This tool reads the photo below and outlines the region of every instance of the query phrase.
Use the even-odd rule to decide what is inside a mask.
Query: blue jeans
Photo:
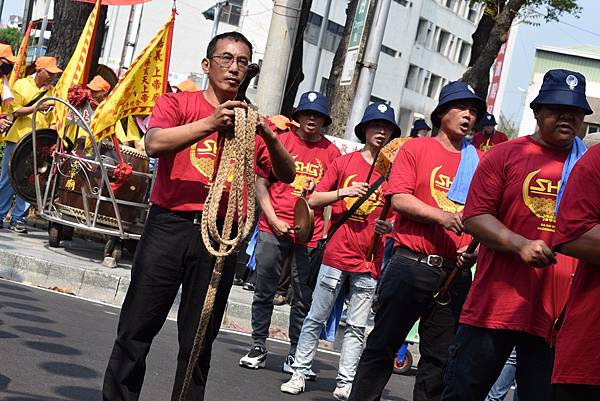
[[[490,390],[485,400],[486,401],[503,401],[505,398],[515,380],[517,358],[516,353],[516,349],[513,349],[504,366],[498,378]],[[516,390],[512,401],[519,401],[519,400]]]
[[[9,179],[9,160],[16,144],[12,142],[6,142],[6,146],[4,151],[4,155],[2,159],[2,169],[0,173],[0,218],[2,221],[10,209],[14,192]],[[29,205],[25,200],[18,196],[16,198],[16,204],[12,213],[12,222],[24,222]]]
[[[320,333],[325,325],[341,289],[345,282],[349,282],[348,299],[349,297],[348,313],[340,357],[338,374],[336,380],[344,384],[353,382],[360,356],[362,352],[365,336],[365,332],[377,281],[368,273],[350,273],[325,265],[321,265],[317,285],[314,291],[311,307],[303,324],[296,351],[293,367],[297,372],[308,375],[310,369],[317,350]]]

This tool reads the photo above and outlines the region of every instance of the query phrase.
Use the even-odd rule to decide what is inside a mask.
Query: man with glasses
[[[145,140],[146,150],[149,156],[159,158],[155,184],[150,199],[152,206],[133,262],[131,281],[121,312],[117,336],[104,379],[103,396],[104,401],[131,401],[139,399],[146,368],[145,360],[153,339],[162,327],[181,285],[182,292],[178,315],[179,349],[172,400],[178,400],[215,261],[204,245],[201,237],[199,223],[216,165],[219,133],[230,132],[235,124],[234,108],[247,107],[245,103],[233,100],[236,96],[252,56],[252,45],[241,33],[229,32],[214,37],[209,43],[206,56],[202,61],[203,72],[210,77],[207,91],[169,93],[158,99],[153,110]],[[203,400],[210,362],[212,344],[218,332],[234,276],[236,257],[235,253],[226,259],[206,334],[193,374],[187,400]],[[294,179],[294,162],[277,137],[263,121],[258,127],[256,170],[258,176],[289,183]],[[222,224],[226,211],[220,208],[218,224]],[[227,205],[228,191],[223,194],[223,205]]]

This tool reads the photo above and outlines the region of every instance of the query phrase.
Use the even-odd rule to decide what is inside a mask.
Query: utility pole
[[[40,28],[38,40],[36,49],[34,55],[34,59],[42,55],[42,50],[45,38],[45,32],[47,28],[48,22],[48,17],[50,10],[51,0],[45,0],[45,6],[43,19],[41,28]]]
[[[332,0],[327,0],[323,17],[323,20],[320,29],[317,45],[317,55],[316,60],[312,65],[312,70],[310,76],[311,81],[309,87],[312,90],[316,91],[320,88],[317,87],[317,79],[319,67],[321,63],[322,48],[322,44],[325,33],[327,30],[327,28]]]
[[[391,2],[391,0],[379,0],[376,6],[374,19],[368,39],[362,64],[359,79],[356,90],[356,94],[347,121],[345,135],[345,139],[356,141],[357,139],[354,134],[354,127],[360,122],[363,112],[369,103],[375,77],[377,66]]]
[[[25,1],[22,24],[21,35],[22,38],[24,36],[28,26],[30,20],[31,20],[33,9],[33,0],[25,0]]]
[[[119,79],[122,75],[122,71],[124,66],[127,50],[128,47],[132,45],[130,41],[130,37],[134,19],[135,15],[135,11],[136,5],[131,5],[128,23],[125,34],[125,36],[118,72]]]
[[[210,9],[204,12],[203,15],[208,19],[213,18],[213,23],[211,35],[211,39],[218,34],[218,28],[223,7],[227,6],[229,5],[228,1],[220,1],[215,4],[212,8],[214,11],[214,15],[211,16]],[[201,83],[201,90],[206,90],[208,86],[208,75],[204,73]]]
[[[272,15],[262,67],[261,77],[259,81],[256,98],[256,102],[263,115],[279,114],[283,99],[284,91],[290,64],[302,6],[302,0],[274,0]]]
[[[2,14],[3,10],[4,0],[0,0],[0,24],[1,22]]]

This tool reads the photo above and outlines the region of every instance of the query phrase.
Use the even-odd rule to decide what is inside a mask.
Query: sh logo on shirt
[[[541,224],[538,226],[538,230],[544,231],[555,232],[556,217],[554,213],[557,194],[561,184],[560,180],[555,183],[552,180],[538,176],[541,170],[540,168],[528,174],[523,183],[523,198],[524,202],[530,210],[537,218],[541,220]]]
[[[430,180],[430,189],[432,198],[435,200],[439,208],[449,213],[456,213],[461,212],[465,206],[454,202],[448,198],[448,192],[452,184],[453,178],[438,172],[444,167],[441,165],[432,169]]]
[[[291,185],[293,189],[292,191],[292,195],[297,196],[301,196],[302,190],[306,187],[307,179],[312,178],[315,182],[316,185],[322,179],[324,172],[323,164],[319,158],[315,158],[315,163],[310,162],[304,163],[303,161],[295,160],[295,165],[296,175],[294,180]],[[298,159],[298,155],[294,155],[294,159]]]

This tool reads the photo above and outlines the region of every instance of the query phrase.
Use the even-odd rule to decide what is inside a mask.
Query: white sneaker
[[[280,390],[285,393],[296,395],[304,392],[305,388],[305,376],[300,373],[294,373],[291,379],[281,385]]]
[[[254,369],[264,368],[266,365],[266,358],[268,353],[267,350],[260,346],[254,346],[245,356],[240,359],[239,365],[243,367]]]
[[[334,389],[333,395],[334,399],[341,401],[347,401],[350,395],[352,387],[352,383],[338,383],[335,390]]]

